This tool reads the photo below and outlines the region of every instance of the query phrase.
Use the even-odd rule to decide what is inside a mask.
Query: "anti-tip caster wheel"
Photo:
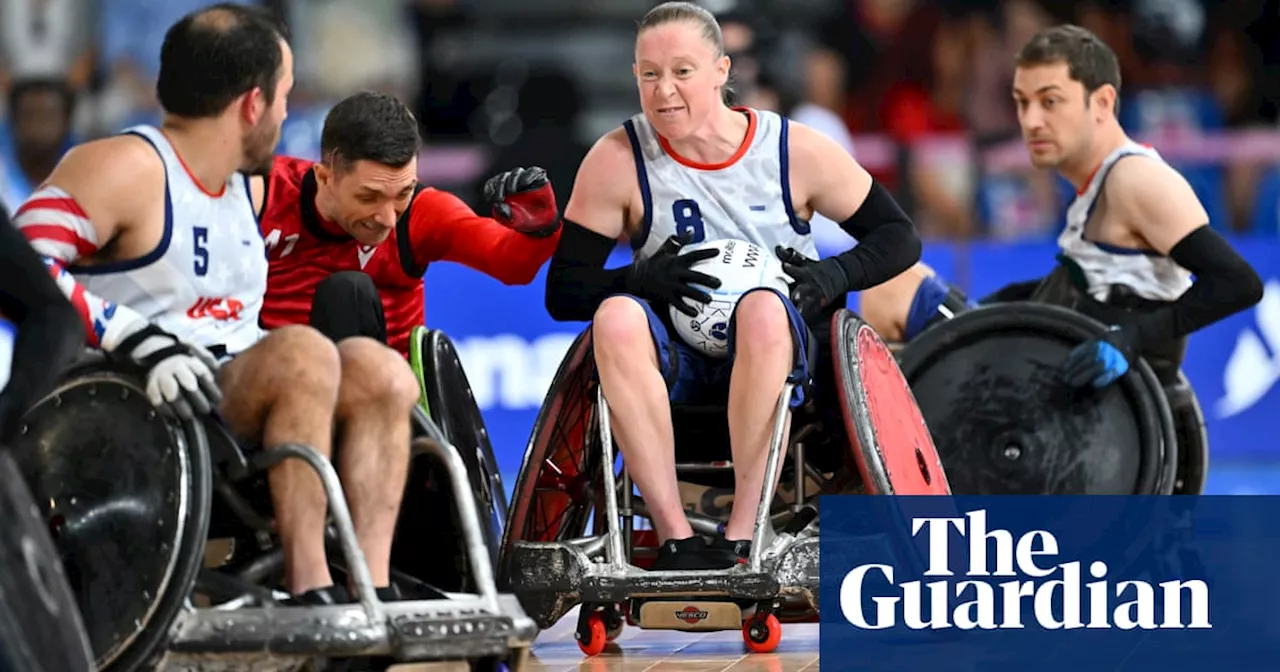
[[[745,644],[752,653],[771,653],[777,648],[780,642],[782,633],[782,627],[776,616],[772,614],[754,616],[744,622],[742,631]]]

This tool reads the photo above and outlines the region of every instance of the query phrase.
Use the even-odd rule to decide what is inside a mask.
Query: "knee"
[[[928,266],[919,262],[912,267],[888,281],[860,292],[859,314],[885,342],[902,342],[905,338],[908,319],[913,301],[919,288],[924,281],[936,273]]]
[[[603,354],[607,356],[612,353],[632,355],[643,352],[645,348],[652,350],[652,339],[645,310],[635,299],[624,296],[614,296],[603,301],[593,317],[592,332],[593,347],[597,354]]]
[[[340,406],[381,409],[406,417],[421,395],[418,382],[411,368],[397,352],[379,342],[369,338],[354,337],[343,340],[337,347],[341,369],[341,383]]]
[[[336,398],[341,372],[339,356],[334,343],[318,331],[308,326],[289,325],[270,332],[258,346],[266,350],[270,369],[261,372],[279,392],[290,394],[313,394]]]
[[[310,325],[335,342],[339,342],[349,337],[364,336],[383,342],[387,341],[385,316],[377,288],[371,276],[359,271],[342,271],[328,276],[316,286],[309,318]]]
[[[736,352],[764,353],[782,350],[789,352],[794,348],[791,324],[786,308],[778,294],[771,291],[752,291],[741,298],[735,309],[734,316],[735,327],[734,344]]]

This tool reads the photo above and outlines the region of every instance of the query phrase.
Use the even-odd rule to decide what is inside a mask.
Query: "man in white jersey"
[[[850,290],[860,290],[893,277],[919,259],[920,245],[912,224],[886,190],[830,138],[768,112],[726,106],[722,94],[730,66],[716,21],[705,9],[686,2],[668,2],[653,9],[644,17],[637,37],[635,71],[643,112],[600,139],[584,159],[565,213],[564,233],[550,266],[546,299],[549,312],[557,320],[592,320],[595,364],[611,411],[614,434],[662,542],[654,569],[704,569],[727,567],[747,557],[763,481],[774,408],[787,380],[801,383],[790,405],[799,406],[811,374],[820,389],[827,365],[808,371],[810,326],[819,342],[829,339],[830,317]],[[710,297],[689,283],[717,287],[718,281],[689,268],[713,250],[677,255],[679,244],[727,238],[746,239],[778,252],[795,283],[788,297],[767,288],[743,295],[731,319],[731,358],[713,361],[672,338],[667,305],[687,307],[685,299],[708,302]],[[707,541],[693,534],[678,496],[670,402],[723,403],[727,395],[730,440],[736,472],[735,503],[723,537]],[[861,242],[855,249],[817,263],[808,221],[816,212],[838,222]],[[636,262],[621,269],[603,269],[618,238],[629,238]],[[835,397],[828,381],[825,396]]]
[[[163,43],[157,93],[165,114],[161,128],[141,127],[71,149],[47,181],[19,210],[15,222],[45,259],[87,326],[89,344],[147,369],[147,390],[152,402],[186,418],[216,411],[238,438],[269,450],[287,443],[302,443],[330,456],[336,423],[341,449],[334,461],[346,488],[357,533],[377,586],[388,587],[390,548],[408,463],[410,410],[417,397],[417,384],[407,364],[393,351],[370,339],[348,339],[336,345],[311,327],[289,326],[264,335],[258,323],[267,280],[267,264],[255,214],[263,194],[252,192],[246,173],[263,174],[270,168],[292,83],[292,55],[282,29],[264,9],[228,3],[193,12],[170,28]],[[269,472],[276,522],[285,553],[287,587],[300,603],[329,603],[348,600],[345,588],[333,586],[325,554],[326,497],[314,471],[301,461],[289,459]]]
[[[1044,279],[1010,285],[982,302],[1032,299],[1072,307],[1111,326],[1107,335],[1079,346],[1062,365],[1061,380],[1074,387],[1105,387],[1123,376],[1135,356],[1145,356],[1166,383],[1180,366],[1187,335],[1259,302],[1263,287],[1256,273],[1209,224],[1206,212],[1186,180],[1151,148],[1134,142],[1125,134],[1116,117],[1121,75],[1115,53],[1096,36],[1079,26],[1061,25],[1039,32],[1018,53],[1013,88],[1021,130],[1034,166],[1055,169],[1075,186],[1078,194],[1067,212],[1067,225],[1059,237],[1060,264]],[[862,294],[862,312],[885,340],[908,341],[932,323],[967,308],[963,295],[920,264],[892,281]]]

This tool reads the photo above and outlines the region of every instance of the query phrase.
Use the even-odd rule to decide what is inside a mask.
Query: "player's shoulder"
[[[592,146],[585,156],[579,168],[575,191],[585,187],[594,191],[601,190],[620,193],[629,188],[631,182],[625,178],[636,174],[636,159],[631,143],[624,127],[618,127],[601,136]]]
[[[132,183],[136,189],[139,180],[151,179],[159,184],[163,184],[165,169],[163,159],[145,138],[132,134],[119,134],[89,141],[76,145],[66,152],[51,175],[49,181],[56,184],[59,179],[86,183],[85,186],[98,185],[104,189],[113,188],[117,185]]]
[[[849,154],[844,148],[828,135],[804,123],[791,119],[787,119],[788,136],[787,141],[789,154],[798,158],[808,160],[821,161],[830,157]]]
[[[1117,159],[1109,171],[1102,189],[1109,208],[1117,212],[1119,216],[1142,225],[1153,217],[1162,220],[1189,218],[1197,223],[1207,217],[1203,206],[1193,188],[1183,175],[1154,153],[1136,152]]]
[[[140,214],[165,197],[165,163],[152,145],[143,137],[131,134],[120,134],[93,140],[77,145],[68,150],[39,189],[54,188],[66,193],[98,224],[108,228],[122,222],[136,221]]]
[[[1107,174],[1103,188],[1108,200],[1126,200],[1134,198],[1156,198],[1160,195],[1191,188],[1183,175],[1156,154],[1147,152],[1133,152],[1116,159]]]

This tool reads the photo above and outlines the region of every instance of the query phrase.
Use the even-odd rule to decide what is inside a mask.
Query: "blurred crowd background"
[[[936,239],[1039,240],[1054,236],[1070,192],[1050,175],[1029,171],[1017,142],[1017,123],[1009,96],[1013,54],[1036,30],[1056,22],[1072,21],[1094,30],[1118,52],[1123,70],[1122,123],[1182,167],[1223,231],[1280,237],[1280,128],[1280,13],[1274,0],[707,0],[703,3],[721,18],[739,102],[785,112],[838,138],[909,207],[924,235]],[[297,84],[281,152],[308,157],[316,153],[319,126],[330,103],[361,87],[385,90],[415,103],[427,142],[423,177],[468,196],[491,170],[516,164],[546,164],[565,199],[578,162],[592,140],[638,109],[630,67],[635,23],[653,0],[259,0],[274,7],[289,24],[297,57]],[[0,86],[8,95],[0,151],[0,198],[12,207],[43,177],[66,144],[157,118],[153,84],[164,30],[180,16],[210,2],[206,0],[6,0],[0,3]],[[1266,131],[1229,139],[1223,133]]]
[[[1096,32],[1118,52],[1123,74],[1121,122],[1135,138],[1153,145],[1191,180],[1217,227],[1238,243],[1268,283],[1262,306],[1193,338],[1187,368],[1205,406],[1215,451],[1217,491],[1280,491],[1280,442],[1268,429],[1280,402],[1280,103],[1280,0],[702,0],[721,20],[738,102],[785,113],[839,140],[906,205],[926,239],[926,259],[973,292],[1049,270],[1071,188],[1061,178],[1029,168],[1010,95],[1014,53],[1034,32],[1053,23],[1076,22]],[[361,88],[384,90],[413,103],[422,125],[421,179],[476,203],[485,176],[516,165],[546,166],[562,205],[568,198],[578,163],[593,140],[639,110],[631,68],[635,25],[654,0],[259,0],[277,10],[291,28],[298,78],[279,152],[316,159],[322,119],[333,102]],[[166,27],[208,0],[1,0],[0,5],[0,86],[5,104],[0,120],[0,200],[12,209],[39,183],[70,144],[158,118],[153,86]],[[428,274],[428,321],[457,340],[505,468],[516,469],[535,411],[575,326],[553,324],[541,312],[541,278],[530,288],[503,288],[461,269]],[[839,250],[848,244],[837,228],[826,226],[822,248]],[[499,318],[480,317],[475,305],[487,306]]]

